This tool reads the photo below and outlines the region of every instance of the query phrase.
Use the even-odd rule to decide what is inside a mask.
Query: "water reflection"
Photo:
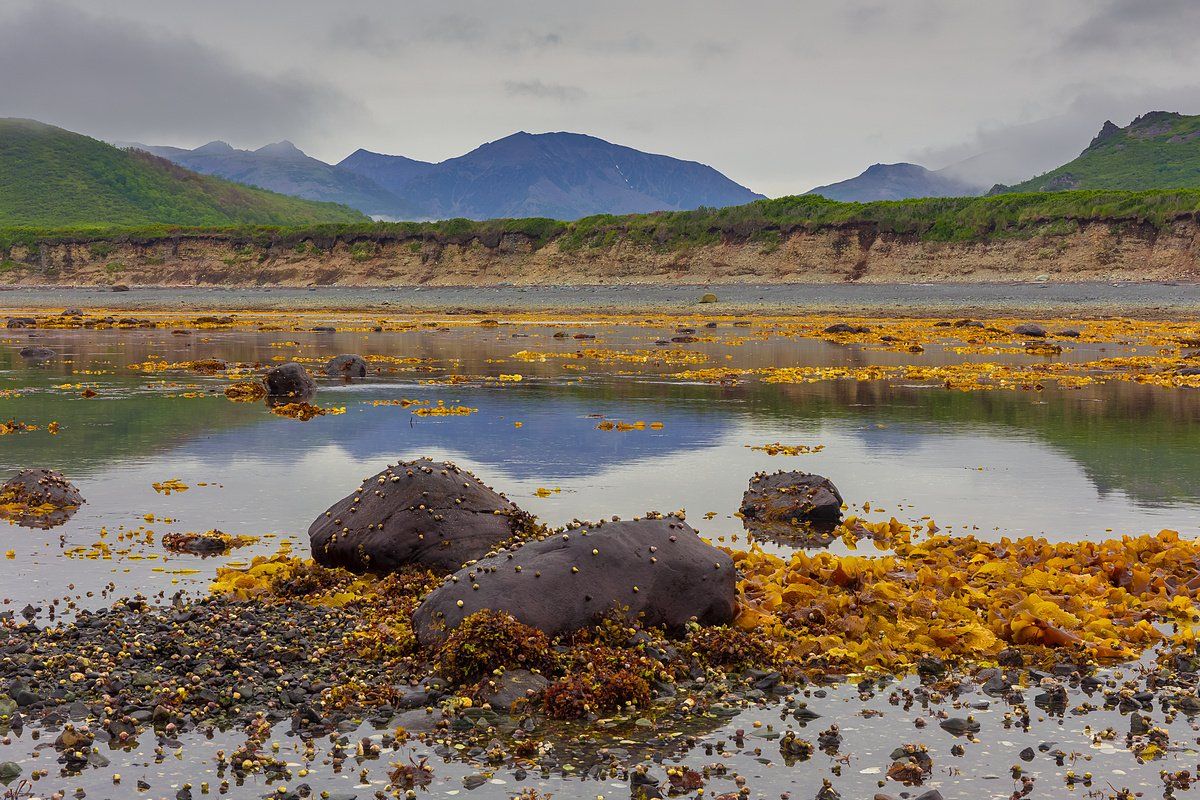
[[[736,512],[749,479],[758,470],[798,469],[830,476],[856,512],[869,500],[872,517],[934,518],[946,528],[987,536],[1037,534],[1063,539],[1172,528],[1200,534],[1200,488],[1193,479],[1200,462],[1200,393],[1117,382],[1074,390],[957,392],[900,382],[710,385],[664,380],[682,366],[565,358],[529,361],[512,358],[520,350],[569,354],[585,346],[634,352],[672,331],[612,328],[594,342],[553,339],[556,328],[524,327],[374,334],[212,333],[46,331],[7,338],[0,354],[0,416],[40,425],[43,430],[0,438],[0,470],[42,465],[62,471],[79,485],[89,503],[60,532],[66,548],[92,546],[101,527],[135,529],[147,513],[177,520],[156,530],[275,533],[304,545],[307,526],[325,507],[388,463],[423,455],[456,460],[550,523],[685,508],[703,534],[731,541],[744,536]],[[139,373],[128,366],[154,357],[171,362],[208,358],[263,365],[294,358],[311,359],[314,373],[325,359],[346,351],[422,361],[386,364],[384,373],[362,384],[324,381],[314,402],[347,410],[304,423],[273,416],[263,404],[230,403],[222,394],[227,378],[184,372]],[[743,330],[723,329],[716,341],[690,346],[716,365],[932,363],[966,359],[933,348],[921,356],[788,338],[743,341]],[[172,572],[198,563],[149,545],[147,561],[71,561],[64,569],[82,587],[116,583],[147,586],[201,585],[215,563],[247,558],[251,548],[207,562],[197,577]],[[22,557],[51,558],[59,546],[0,528],[5,550],[17,546],[18,559],[0,562],[3,579],[24,576],[27,596],[44,599],[53,580]],[[422,419],[395,405],[372,405],[372,400],[421,399],[480,409],[470,416]],[[773,457],[747,447],[774,442],[825,446],[818,454]],[[450,375],[493,376],[522,373],[520,383],[424,384]],[[597,430],[598,417],[663,423],[635,431]],[[34,366],[16,354],[32,341],[56,351],[56,358]],[[176,476],[194,488],[167,498],[152,491],[151,483]],[[279,539],[266,539],[253,552],[273,551]],[[43,429],[53,420],[62,427],[54,437]],[[561,489],[541,498],[537,488]],[[83,385],[98,393],[85,400]]]

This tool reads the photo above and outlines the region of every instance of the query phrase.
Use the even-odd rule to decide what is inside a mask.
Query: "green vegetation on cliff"
[[[88,137],[30,120],[0,119],[0,226],[73,227],[89,229],[159,224],[200,226],[255,225],[305,225],[326,222],[351,222],[367,219],[361,213],[342,206],[297,199],[191,172],[162,159],[139,151],[123,150]]]
[[[1012,187],[998,187],[993,191],[1024,192],[1102,189],[1139,190],[1200,187],[1200,116],[1187,116],[1172,112],[1151,112],[1137,118],[1128,127],[1120,128],[1110,121],[1106,123],[1087,149],[1076,159],[1047,173]]]
[[[85,242],[106,239],[147,242],[185,235],[218,237],[251,244],[327,248],[338,242],[370,241],[452,244],[500,247],[508,234],[524,238],[536,249],[554,241],[564,250],[581,250],[626,244],[668,251],[725,243],[756,243],[769,250],[793,233],[837,230],[857,236],[898,236],[934,242],[979,242],[1047,234],[1068,234],[1087,224],[1103,224],[1140,230],[1163,230],[1178,220],[1200,218],[1200,190],[1166,191],[1089,191],[1007,194],[988,197],[933,198],[867,203],[842,203],[811,195],[764,200],[737,207],[621,216],[601,215],[568,222],[537,218],[482,221],[459,219],[436,222],[360,223],[289,226],[243,226],[200,229],[160,225],[106,230],[29,228],[0,230],[0,247],[44,241]]]

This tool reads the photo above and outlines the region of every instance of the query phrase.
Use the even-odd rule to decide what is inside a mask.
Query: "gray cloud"
[[[523,30],[518,32],[508,41],[507,46],[513,51],[538,50],[545,50],[563,45],[566,39],[562,34],[554,31]]]
[[[1196,0],[904,0],[764,0],[734,5],[725,0],[611,0],[597,7],[548,0],[342,0],[206,0],[201,4],[155,0],[55,0],[61,5],[34,11],[40,0],[0,0],[0,114],[32,116],[104,137],[188,146],[219,137],[246,146],[289,137],[323,160],[336,161],[360,146],[437,162],[514,131],[581,131],[636,148],[709,163],[739,182],[771,195],[794,193],[855,175],[871,163],[913,160],[935,168],[968,159],[984,180],[1017,181],[1075,156],[1109,117],[1120,124],[1147,110],[1200,111],[1194,77],[1200,52],[1189,46],[1200,25]]]
[[[641,33],[632,32],[610,38],[598,38],[587,42],[588,48],[597,52],[630,55],[651,53],[655,48],[655,43],[651,38]]]
[[[516,97],[520,96],[551,100],[559,102],[576,102],[583,99],[587,94],[581,87],[550,83],[546,83],[540,80],[529,80],[527,81],[505,81],[504,87],[507,94]]]
[[[1200,21],[1200,5],[1193,0],[1105,0],[1096,4],[1095,9],[1083,22],[1068,32],[1062,45],[1069,50],[1096,52],[1150,46],[1160,48],[1195,47]]]
[[[554,48],[564,43],[564,36],[559,32],[528,29],[509,32],[502,29],[489,29],[481,19],[463,14],[442,14],[427,18],[407,19],[401,24],[359,15],[339,20],[329,28],[327,43],[340,49],[363,52],[382,57],[403,55],[407,51],[417,49],[434,49],[448,45],[475,48],[485,45],[517,53]]]
[[[90,15],[55,3],[38,3],[0,22],[0,107],[5,115],[32,117],[104,138],[145,140],[160,137],[180,137],[193,141],[214,138],[255,141],[301,136],[354,106],[341,92],[294,77],[260,74],[237,66],[228,55],[183,36],[142,27],[131,21]]]
[[[693,44],[690,49],[694,60],[701,65],[707,66],[723,60],[732,55],[735,49],[731,43],[713,39],[706,39]]]

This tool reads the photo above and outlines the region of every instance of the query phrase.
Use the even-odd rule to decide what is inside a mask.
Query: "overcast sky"
[[[337,161],[359,147],[437,162],[518,130],[584,132],[632,147],[707,163],[756,190],[776,197],[849,177],[875,162],[915,161],[936,169],[984,152],[968,165],[986,181],[1028,178],[1078,154],[1108,117],[1122,125],[1147,109],[1200,113],[1200,3],[1195,0],[779,0],[605,0],[477,0],[204,0],[0,0],[0,116],[28,116],[107,139],[193,146],[218,138],[246,148],[285,138],[322,160]]]

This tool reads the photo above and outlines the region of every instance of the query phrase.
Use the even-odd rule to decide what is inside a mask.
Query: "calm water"
[[[14,550],[14,558],[0,560],[0,592],[11,610],[69,597],[81,605],[107,605],[101,591],[114,584],[117,594],[202,591],[218,565],[274,551],[283,539],[305,552],[307,527],[318,514],[386,464],[423,455],[455,460],[549,523],[683,508],[705,536],[744,541],[736,511],[749,478],[758,470],[800,469],[830,476],[856,511],[869,501],[869,518],[934,519],[944,528],[987,536],[1039,534],[1055,539],[1098,538],[1170,528],[1200,535],[1200,393],[1118,382],[1076,390],[957,392],[900,382],[712,385],[679,382],[665,377],[690,366],[582,359],[516,360],[518,350],[571,353],[583,347],[628,351],[647,349],[673,329],[603,328],[595,341],[555,340],[552,333],[577,327],[505,326],[396,333],[306,333],[101,331],[10,331],[0,346],[0,417],[40,425],[44,429],[0,437],[0,473],[38,465],[62,470],[88,501],[69,523],[49,532],[0,525],[0,551]],[[221,394],[229,379],[186,372],[140,373],[128,366],[156,356],[173,362],[213,357],[241,363],[328,358],[344,351],[422,361],[384,364],[384,374],[351,386],[324,382],[314,402],[346,411],[304,422],[273,416],[264,405],[232,403]],[[1053,738],[1066,751],[1091,746],[1076,726],[1053,719],[1029,736],[1000,730],[1001,703],[975,714],[985,723],[984,743],[957,759],[939,751],[934,760],[962,772],[934,774],[946,797],[1008,797],[1014,787],[1006,772],[1019,748]],[[745,332],[723,326],[714,342],[672,347],[708,354],[707,367],[944,363],[970,359],[931,346],[919,356],[811,340],[776,338],[730,347],[723,340]],[[838,786],[844,797],[871,796],[892,746],[914,738],[911,716],[876,700],[885,717],[865,720],[853,691],[841,688],[812,703],[859,748]],[[749,752],[725,760],[754,776],[755,796],[812,797],[831,762],[819,754],[809,767],[781,768],[776,747],[759,728],[746,740],[775,758],[769,766]],[[211,560],[169,555],[157,542],[162,533],[213,529],[265,537],[257,544]],[[530,780],[562,797],[627,796],[628,784],[549,777]],[[1100,753],[1088,769],[1157,782],[1158,765],[1137,765],[1126,750]],[[398,405],[371,405],[404,397],[478,408],[469,416],[419,418]],[[211,765],[193,760],[158,766],[134,752],[122,772],[143,770],[197,780]],[[775,442],[824,446],[818,454],[774,457],[747,447]],[[758,719],[786,728],[769,709],[705,733],[710,743]],[[55,349],[60,358],[42,365],[27,364],[16,351],[31,341]],[[461,789],[462,766],[438,767],[434,796]],[[609,431],[596,429],[600,418],[663,423],[660,429]],[[88,796],[126,796],[92,774],[69,784],[93,787]],[[519,788],[507,775],[473,794],[506,798]],[[957,739],[936,730],[921,737],[946,752]],[[0,759],[27,760],[31,744],[17,740]],[[176,478],[191,488],[166,496],[151,485]],[[1102,346],[1080,344],[1067,358],[1099,358]],[[262,796],[271,786],[235,787],[232,797]],[[474,376],[468,384],[424,384],[453,375]],[[219,743],[195,743],[189,758],[200,758]],[[482,377],[521,373],[521,382],[482,381]],[[1037,796],[1058,796],[1062,785],[1039,785]],[[334,791],[353,791],[353,779],[329,782]],[[710,763],[702,751],[692,751],[688,764]],[[110,558],[95,558],[100,540],[111,549]],[[79,383],[99,393],[85,400]],[[1131,351],[1110,345],[1104,356]]]

